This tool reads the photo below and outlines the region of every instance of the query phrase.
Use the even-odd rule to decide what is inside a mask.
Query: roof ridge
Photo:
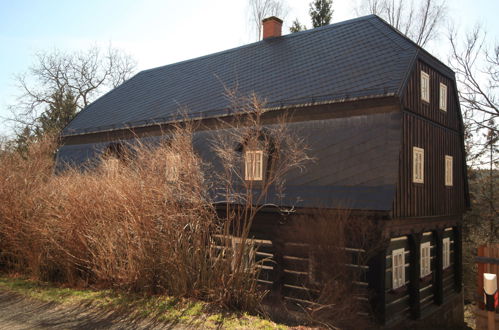
[[[395,32],[408,41],[415,47],[416,47],[417,52],[417,56],[422,53],[426,56],[428,56],[433,60],[434,60],[440,65],[442,65],[447,69],[452,72],[454,72],[449,66],[433,55],[421,46],[419,45],[403,33],[383,19],[377,15],[372,14],[374,15],[368,15],[370,16],[377,19],[383,23]]]

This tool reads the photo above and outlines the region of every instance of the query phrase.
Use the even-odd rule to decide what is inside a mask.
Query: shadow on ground
[[[181,314],[178,319],[168,323],[152,319],[148,319],[137,317],[131,317],[127,311],[112,311],[96,307],[89,304],[81,304],[61,305],[51,302],[47,303],[27,298],[14,293],[0,291],[0,329],[11,329],[15,330],[22,329],[154,329],[187,328],[189,324],[180,325],[179,320],[182,316]]]

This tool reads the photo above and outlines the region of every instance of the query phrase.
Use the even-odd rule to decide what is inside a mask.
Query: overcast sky
[[[31,0],[0,0],[0,135],[8,132],[7,125],[1,118],[9,116],[7,106],[14,103],[19,90],[15,87],[13,76],[26,71],[32,63],[34,53],[38,51],[57,49],[69,50],[86,49],[94,45],[106,47],[111,43],[113,47],[120,49],[131,55],[138,62],[138,69],[142,70],[204,55],[238,46],[255,41],[250,29],[247,14],[247,0],[195,0],[181,1],[159,0],[93,0],[81,1]],[[472,26],[477,22],[481,22],[492,40],[499,36],[499,22],[497,15],[499,8],[499,0],[447,0],[450,18],[463,30]],[[284,23],[283,34],[289,33],[288,25],[296,18],[309,27],[311,26],[308,10],[309,0],[287,0],[289,11]],[[355,17],[355,0],[333,0],[333,23]],[[430,45],[431,50],[445,62],[446,41],[443,36],[441,41]]]

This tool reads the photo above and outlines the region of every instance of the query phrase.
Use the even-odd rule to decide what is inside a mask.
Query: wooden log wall
[[[385,322],[388,324],[397,322],[404,319],[410,318],[410,309],[411,311],[409,290],[410,278],[410,248],[407,236],[403,236],[396,238],[392,238],[386,254],[385,270],[386,274],[385,279]],[[397,289],[393,289],[392,281],[393,277],[392,270],[392,254],[393,250],[400,249],[405,248],[405,285]]]
[[[419,300],[420,305],[421,313],[424,314],[426,310],[430,309],[434,303],[435,293],[434,295],[436,268],[436,257],[437,253],[436,244],[434,236],[432,232],[423,233],[421,244],[428,242],[430,242],[430,269],[431,273],[427,276],[423,278],[420,278],[419,291]]]
[[[446,228],[443,234],[443,238],[450,238],[450,264],[448,268],[443,269],[443,292],[444,300],[450,296],[455,292],[455,275],[456,271],[455,266],[455,236],[453,228]]]

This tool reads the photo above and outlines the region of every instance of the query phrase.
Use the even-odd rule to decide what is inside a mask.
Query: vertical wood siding
[[[458,104],[455,95],[454,82],[422,62],[418,60],[408,82],[402,101],[404,110],[402,139],[403,143],[400,161],[398,190],[394,208],[394,218],[448,215],[459,215],[465,211],[465,171],[463,167],[463,156],[462,136]],[[419,147],[424,149],[425,156],[424,163],[424,184],[413,183],[412,173],[413,163],[413,147]],[[430,75],[430,103],[421,100],[421,69]],[[445,155],[453,156],[453,187],[445,187]],[[439,109],[439,83],[444,83],[447,87],[447,111],[445,112]]]
[[[458,215],[463,213],[465,209],[464,188],[464,170],[462,166],[463,154],[460,134],[454,131],[431,122],[409,112],[405,112],[403,118],[403,144],[400,159],[398,191],[394,207],[394,218],[446,215]],[[413,161],[413,146],[424,148],[424,183],[413,183],[412,177]],[[453,186],[445,187],[445,155],[453,156]]]
[[[403,104],[404,108],[408,109],[430,120],[457,131],[460,129],[460,117],[458,113],[457,101],[455,97],[455,89],[453,80],[449,79],[427,65],[424,62],[418,61],[407,84],[403,99]],[[430,77],[430,103],[421,100],[421,71],[428,73]],[[440,87],[440,83],[447,85],[447,110],[446,112],[439,109]]]

